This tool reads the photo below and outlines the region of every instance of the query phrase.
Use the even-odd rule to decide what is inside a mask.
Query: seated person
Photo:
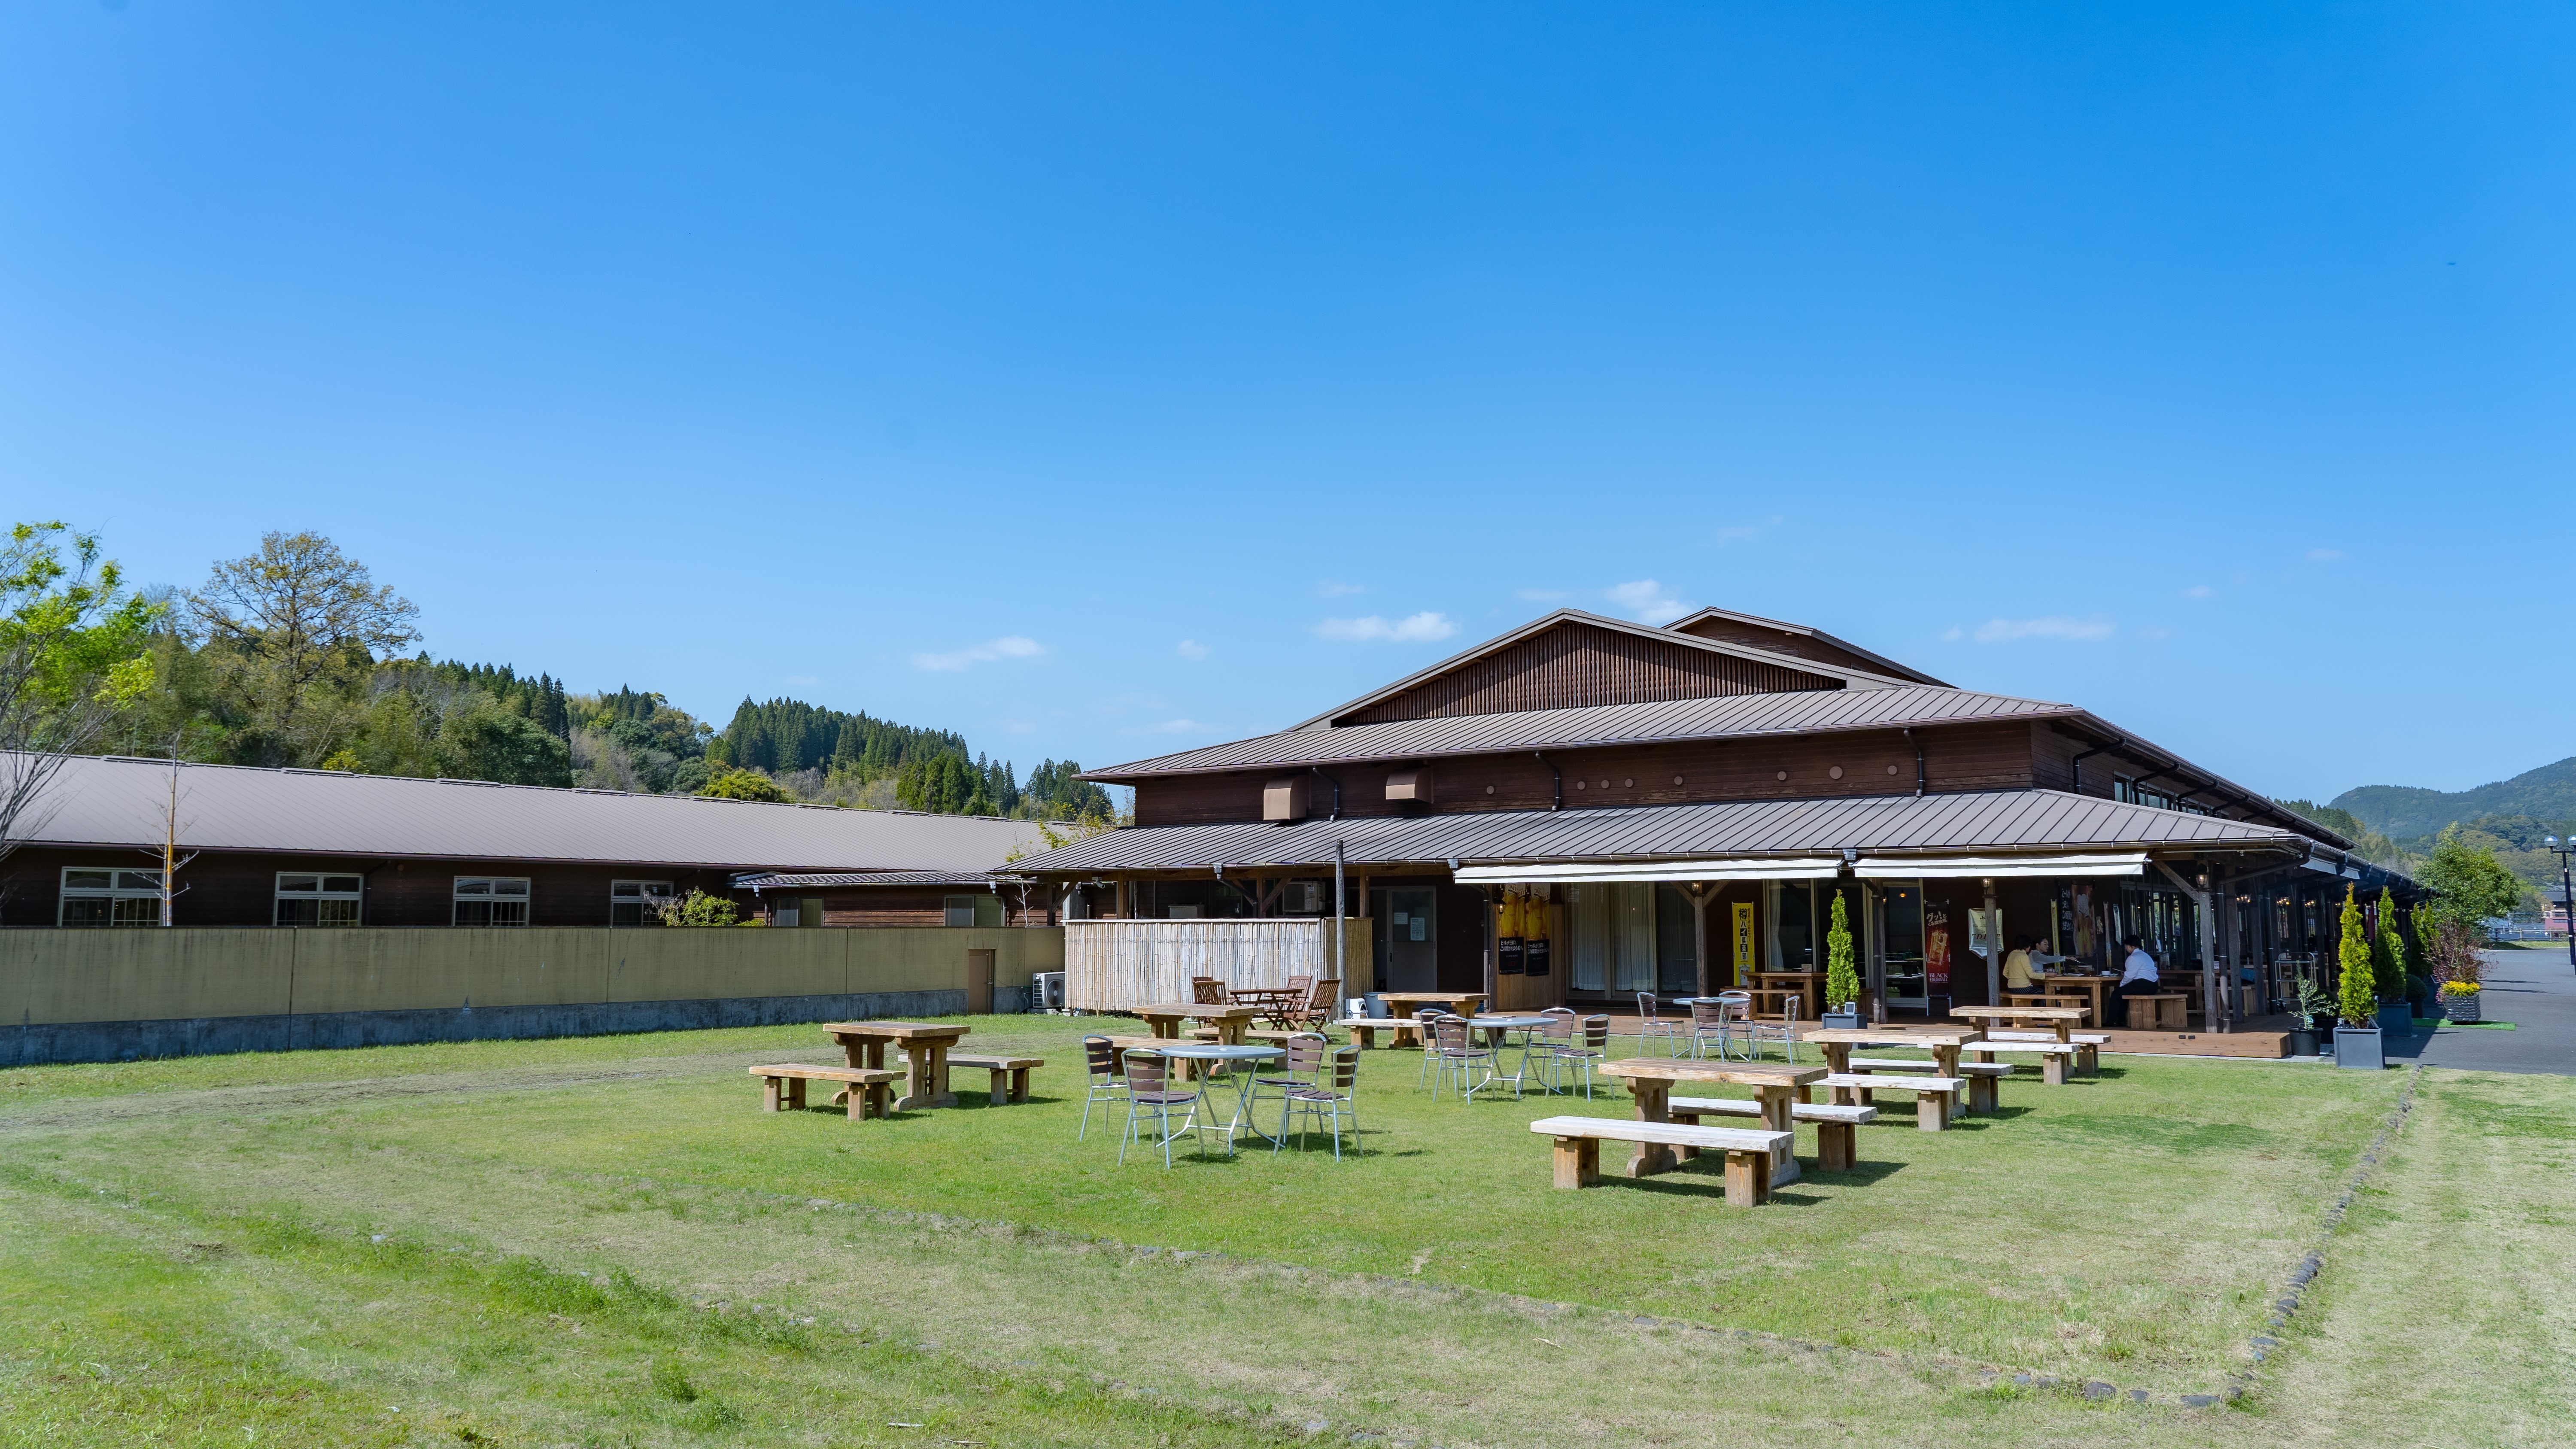
[[[2145,950],[2142,937],[2132,935],[2122,942],[2129,952],[2120,982],[2115,989],[2119,996],[2162,994],[2158,964]],[[2124,1025],[2128,1025],[2125,1002],[2122,1008]]]
[[[2003,967],[2003,980],[2006,993],[2037,994],[2044,991],[2044,984],[2038,979],[2042,965],[2051,958],[2035,950],[2036,942],[2030,936],[2015,938],[2014,949],[2008,954]]]

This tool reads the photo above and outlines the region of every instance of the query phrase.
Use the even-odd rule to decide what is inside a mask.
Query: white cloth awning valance
[[[2324,856],[2312,856],[2302,864],[2305,869],[2342,878],[2359,879],[2362,873],[2357,867]]]
[[[2048,856],[1958,857],[1905,860],[1885,858],[1864,859],[1854,866],[1855,875],[1865,879],[1918,878],[1991,878],[2135,875],[2143,870],[2148,860],[2145,852],[2117,854],[2075,854]]]
[[[1454,877],[1459,884],[1578,884],[1592,882],[1670,882],[1831,878],[1838,874],[1842,863],[1835,858],[1810,858],[1632,862],[1597,864],[1570,863],[1459,867]]]

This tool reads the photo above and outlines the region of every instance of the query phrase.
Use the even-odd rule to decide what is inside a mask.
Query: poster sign
[[[1924,957],[1928,992],[1938,992],[1949,984],[1951,972],[1950,932],[1945,912],[1928,912],[1926,918]]]
[[[1524,974],[1524,942],[1522,932],[1525,898],[1517,894],[1505,892],[1497,908],[1497,973],[1505,975]]]
[[[1551,908],[1545,897],[1532,894],[1523,897],[1521,926],[1522,934],[1523,969],[1526,976],[1547,976],[1550,972],[1550,946],[1549,937]]]
[[[1754,934],[1755,908],[1752,902],[1734,902],[1732,906],[1732,948],[1733,980],[1740,985],[1750,980],[1755,967],[1755,949]]]
[[[1995,945],[2000,936],[2000,907],[1994,911],[1990,920],[1988,911],[1972,907],[1969,911],[1969,938],[1968,949],[1980,957],[1993,957]]]

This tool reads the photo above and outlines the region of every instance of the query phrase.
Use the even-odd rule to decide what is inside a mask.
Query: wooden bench
[[[1856,1162],[1857,1126],[1876,1120],[1875,1106],[1838,1104],[1792,1103],[1792,1121],[1814,1122],[1818,1137],[1818,1168],[1825,1171],[1848,1171]],[[1672,1097],[1667,1105],[1672,1120],[1685,1125],[1697,1125],[1702,1114],[1760,1118],[1763,1104],[1755,1100]],[[1681,1149],[1686,1157],[1691,1149]]]
[[[1845,1093],[1851,1093],[1850,1104],[1865,1105],[1862,1100],[1873,1090],[1910,1090],[1916,1094],[1919,1130],[1937,1132],[1946,1130],[1951,1102],[1970,1078],[1952,1077],[1876,1075],[1860,1073],[1834,1073],[1826,1076],[1821,1084],[1834,1092],[1837,1103],[1847,1102]]]
[[[1786,1151],[1793,1133],[1576,1116],[1558,1116],[1531,1122],[1530,1131],[1554,1139],[1554,1187],[1573,1190],[1599,1181],[1599,1143],[1604,1140],[1663,1145],[1725,1155],[1725,1200],[1730,1206],[1751,1207],[1768,1199],[1773,1154]]]
[[[2182,993],[2167,994],[2141,994],[2119,998],[2129,1003],[2127,1029],[2135,1031],[2184,1031],[2187,1025],[2186,1006],[2189,998]]]
[[[806,1081],[813,1080],[841,1083],[847,1087],[847,1115],[851,1121],[873,1116],[882,1119],[890,1114],[890,1085],[903,1080],[905,1074],[895,1070],[798,1064],[770,1064],[749,1067],[749,1074],[764,1080],[763,1111],[802,1110],[806,1105]]]
[[[944,1060],[948,1068],[982,1068],[990,1073],[989,1102],[995,1106],[1029,1101],[1030,1071],[1045,1065],[1044,1059],[1008,1057],[990,1054],[965,1054],[950,1052]],[[950,1089],[944,1080],[936,1089],[944,1094]]]
[[[2067,1041],[2080,1049],[2074,1057],[2078,1075],[2092,1076],[2098,1073],[2098,1052],[2109,1040],[2107,1033],[2078,1033],[2069,1034]],[[1988,1041],[2027,1042],[2032,1041],[2047,1042],[2058,1040],[2054,1033],[2043,1031],[2002,1030],[1987,1032]]]
[[[2013,1068],[2008,1064],[1963,1061],[1956,1067],[1956,1077],[1965,1084],[1965,1110],[1976,1115],[1994,1115],[1999,1109],[1998,1081],[2012,1074]],[[1851,1073],[1905,1074],[1943,1076],[1939,1063],[1928,1060],[1873,1058],[1851,1058],[1847,1064]],[[1865,1090],[1860,1095],[1864,1103],[1870,1099]],[[1953,1107],[1963,1105],[1954,1099]],[[1964,1050],[1975,1051],[1973,1044]]]
[[[1989,1038],[1965,1049],[1988,1063],[1996,1053],[2037,1053],[2041,1058],[2040,1065],[2046,1085],[2061,1086],[2067,1083],[2069,1063],[2080,1064],[2093,1055],[2092,1047],[2069,1042],[2059,1043],[2052,1039],[2028,1041],[1999,1041]]]
[[[1340,1019],[1330,1024],[1349,1030],[1364,1050],[1375,1050],[1377,1033],[1382,1030],[1391,1033],[1390,1048],[1420,1045],[1420,1023],[1411,1017],[1359,1017]]]

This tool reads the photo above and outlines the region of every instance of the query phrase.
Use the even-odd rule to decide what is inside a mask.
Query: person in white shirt
[[[2152,956],[2145,951],[2142,938],[2131,935],[2123,943],[2129,950],[2121,979],[2115,990],[2122,997],[2162,993],[2158,965]],[[2123,1010],[2124,1026],[2126,1022],[2126,1007],[2124,1003]]]

